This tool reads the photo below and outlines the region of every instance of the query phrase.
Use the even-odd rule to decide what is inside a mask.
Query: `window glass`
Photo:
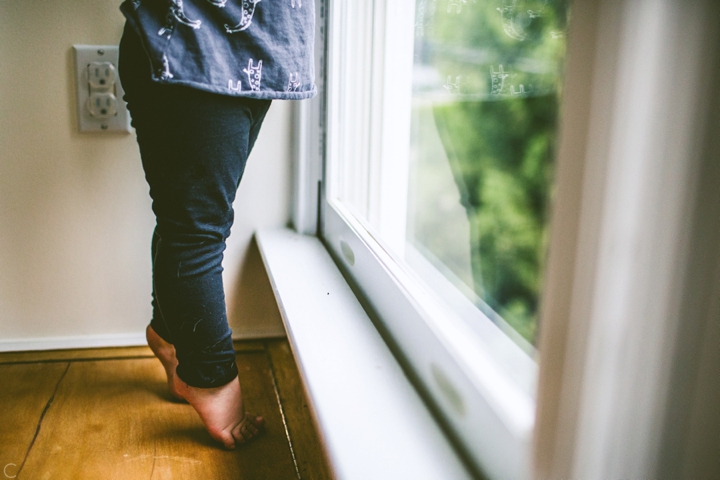
[[[548,223],[568,12],[566,0],[409,0],[415,4],[414,18],[408,17],[405,29],[402,19],[388,17],[384,40],[378,40],[371,4],[347,4],[340,29],[343,54],[338,57],[336,117],[331,118],[338,140],[329,165],[329,201],[342,205],[393,258],[471,324],[489,318],[528,352],[534,352],[540,291],[548,232]]]
[[[395,346],[404,364],[411,368],[421,387],[470,456],[496,478],[526,478],[530,475],[537,369],[534,359],[538,308],[546,249],[568,9],[564,0],[381,0],[373,2],[333,2],[329,22],[326,146],[321,207],[321,236]]]
[[[512,0],[494,1],[472,0],[417,0],[412,91],[411,147],[408,174],[407,241],[423,261],[427,261],[489,317],[507,329],[508,325],[533,345],[536,339],[538,304],[548,233],[548,216],[565,43],[567,4],[561,0]],[[411,266],[418,263],[416,255],[405,254]],[[432,275],[425,275],[425,280],[432,284]],[[417,272],[428,271],[418,266]]]

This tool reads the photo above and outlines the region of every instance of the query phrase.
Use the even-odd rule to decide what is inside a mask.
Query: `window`
[[[320,233],[362,295],[456,438],[476,464],[496,477],[528,478],[535,405],[537,308],[547,236],[547,223],[565,42],[567,6],[563,1],[412,0],[379,2],[333,2],[329,14],[329,50],[327,60],[327,145]]]
[[[300,108],[309,136],[299,135],[298,204],[317,205],[311,196],[320,190],[320,234],[384,333],[470,461],[493,478],[650,478],[670,474],[678,478],[717,478],[717,454],[710,439],[717,431],[718,355],[718,252],[720,197],[718,193],[718,58],[717,2],[594,1],[573,3],[566,86],[561,85],[568,6],[559,2],[508,0],[375,0],[369,4],[329,1],[327,52],[321,64],[324,97]],[[300,232],[316,232],[316,209],[305,208],[293,217]],[[543,295],[540,373],[535,362],[537,291]],[[563,93],[561,144],[554,135],[560,89]],[[553,227],[548,236],[546,207],[552,198]],[[542,275],[545,242],[550,244],[547,273]],[[530,435],[535,434],[532,472]],[[512,156],[495,154],[510,148]]]

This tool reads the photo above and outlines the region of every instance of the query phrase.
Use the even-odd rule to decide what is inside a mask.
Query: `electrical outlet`
[[[124,93],[117,74],[118,56],[118,46],[105,46],[73,45],[77,94],[77,106],[78,124],[80,132],[131,132],[130,119],[126,106],[122,98]]]
[[[112,62],[107,61],[105,62],[93,62],[88,64],[86,73],[88,80],[89,86],[91,90],[96,90],[108,88],[113,85],[116,80],[116,69]]]
[[[99,120],[112,119],[117,113],[117,99],[112,93],[106,92],[98,92],[90,94],[87,104],[87,109],[92,117]]]

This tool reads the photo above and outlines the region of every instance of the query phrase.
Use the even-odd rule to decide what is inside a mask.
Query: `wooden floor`
[[[118,348],[12,353],[0,353],[0,471],[0,478],[39,479],[241,479],[259,480],[332,479],[326,464],[288,344],[283,340],[236,343],[238,368],[247,410],[262,414],[266,420],[266,431],[260,438],[231,452],[219,448],[205,431],[197,415],[189,405],[171,400],[166,387],[163,369],[147,347]]]

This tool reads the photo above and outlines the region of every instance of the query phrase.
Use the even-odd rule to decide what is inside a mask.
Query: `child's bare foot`
[[[180,400],[184,400],[183,396],[176,390],[174,379],[176,375],[176,369],[178,362],[176,356],[175,347],[161,338],[149,324],[146,330],[147,343],[155,355],[161,362],[166,372],[167,380],[170,391],[174,397]]]
[[[235,443],[242,443],[256,436],[264,424],[264,419],[258,416],[254,416],[244,411],[239,379],[235,379],[224,386],[213,388],[198,388],[189,386],[175,375],[175,389],[194,407],[212,438],[222,443],[228,449],[232,451],[235,447]]]

